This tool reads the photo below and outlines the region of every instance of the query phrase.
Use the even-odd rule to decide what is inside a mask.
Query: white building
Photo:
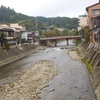
[[[79,15],[79,19],[78,17],[79,21],[79,25],[78,30],[79,30],[84,27],[88,26],[88,18],[86,14],[82,15]]]
[[[24,32],[21,36],[22,39],[26,39],[24,40],[27,41],[29,32]]]

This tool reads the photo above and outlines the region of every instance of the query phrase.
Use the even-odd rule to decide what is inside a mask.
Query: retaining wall
[[[20,47],[16,47],[12,48],[9,50],[0,50],[0,67],[7,64],[19,59],[30,54],[34,52],[36,52],[36,46],[32,44],[25,44]]]
[[[89,65],[90,64],[92,67],[92,71],[90,75],[93,83],[94,85],[95,91],[97,98],[97,100],[100,100],[100,50],[97,50],[99,49],[94,46],[96,45],[91,44],[81,43],[78,47],[79,51],[81,52],[82,58],[82,59],[86,59]]]

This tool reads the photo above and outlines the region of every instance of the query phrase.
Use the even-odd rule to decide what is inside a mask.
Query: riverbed
[[[0,68],[0,96],[0,100],[96,100],[96,99],[93,87],[87,70],[85,65],[79,59],[73,59],[73,58],[69,56],[68,50],[69,48],[72,49],[73,47],[74,46],[69,47],[63,46],[59,46],[57,47],[51,47],[44,50],[41,50],[36,53],[30,55],[19,60],[9,64]],[[34,91],[30,93],[24,93],[25,87],[30,88],[32,90],[30,86],[33,86],[34,82],[36,82],[35,84],[41,83],[41,78],[40,78],[35,81],[34,80],[37,77],[37,75],[42,77],[43,78],[47,80],[43,82],[43,83],[36,87],[35,92]],[[40,64],[43,62],[45,66],[45,70],[40,69],[41,66],[41,69],[43,65],[38,66],[38,64]],[[17,94],[14,96],[12,96],[15,93],[20,93],[19,98]],[[36,67],[35,71],[37,74],[33,73],[34,68],[31,67]],[[29,80],[29,83],[31,79],[32,80],[34,81],[31,81],[32,84],[28,83]],[[5,91],[7,92],[6,94],[2,92],[1,91]],[[21,86],[22,90],[19,91],[20,86]],[[26,85],[25,86],[21,83],[26,83]],[[6,89],[7,85],[8,87],[10,89]],[[15,87],[11,84],[14,83]],[[48,70],[48,67],[50,67],[50,70]],[[21,81],[21,78],[25,80]],[[33,97],[35,98],[31,98],[31,94]],[[38,74],[39,73],[40,73],[43,72],[42,74]],[[53,74],[48,74],[48,73],[52,73]],[[10,84],[10,88],[9,85],[6,84]],[[19,84],[20,85],[17,85],[15,84]],[[45,73],[46,70],[47,73]],[[32,77],[32,78],[28,78],[30,77]],[[24,72],[24,77],[23,75]],[[48,77],[50,78],[45,78]],[[11,92],[12,91],[13,91],[15,92]],[[26,91],[29,92],[31,91]]]

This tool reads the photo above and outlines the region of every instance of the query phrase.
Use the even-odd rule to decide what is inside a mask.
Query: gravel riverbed
[[[53,63],[47,60],[41,60],[37,62],[33,65],[31,65],[31,67],[25,69],[19,74],[18,75],[18,79],[16,81],[10,82],[1,86],[0,87],[0,100],[38,100],[41,98],[37,95],[40,94],[40,90],[41,90],[45,87],[47,87],[44,84],[51,80],[56,74],[57,76],[58,71],[57,70],[54,66]]]

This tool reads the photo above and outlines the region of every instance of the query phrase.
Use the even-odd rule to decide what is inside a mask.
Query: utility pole
[[[36,19],[35,23],[36,27],[36,32],[37,30],[37,26],[38,24]]]

